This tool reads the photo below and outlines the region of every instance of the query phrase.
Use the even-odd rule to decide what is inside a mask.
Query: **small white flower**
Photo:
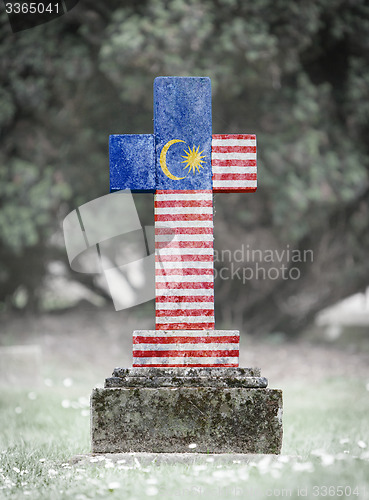
[[[125,459],[121,459],[117,461],[117,464],[121,464],[126,463],[126,460]]]
[[[13,471],[17,472],[15,473],[20,473],[20,469],[16,467],[13,467]]]
[[[314,470],[313,464],[310,462],[302,463],[298,462],[293,464],[292,469],[297,472],[313,472]]]
[[[73,385],[73,381],[72,379],[68,377],[63,380],[63,385],[66,387],[71,387]]]
[[[22,493],[25,495],[31,495],[31,492],[27,490],[26,490]]]
[[[64,408],[69,408],[71,404],[69,400],[66,399],[61,402],[61,406]]]
[[[53,386],[53,382],[52,379],[48,378],[46,378],[45,380],[44,378],[44,383],[47,387],[51,387]]]
[[[200,471],[207,470],[207,465],[203,464],[195,465],[197,464],[193,465],[193,470],[196,471]]]
[[[321,462],[323,466],[328,466],[332,465],[335,461],[335,457],[333,455],[327,454],[325,454],[321,456]]]
[[[90,460],[91,463],[95,463],[101,460],[98,459],[100,458],[94,457],[92,457]]]
[[[208,457],[206,460],[206,462],[212,463],[213,461],[214,463],[214,458],[212,457]]]
[[[55,469],[49,469],[48,471],[48,475],[51,477],[55,477],[58,473]]]
[[[349,442],[349,438],[341,438],[339,441],[339,443],[343,445],[344,444],[350,443]]]
[[[116,482],[110,482],[108,485],[108,489],[112,491],[113,490],[119,489],[121,487],[120,483],[115,481]]]
[[[192,443],[188,445],[188,448],[190,449],[194,449],[198,446],[197,445],[196,443]]]
[[[43,463],[47,460],[45,458],[41,458],[40,460],[39,458],[39,462]]]
[[[82,409],[84,410],[81,410],[81,416],[86,417],[88,417],[90,415],[90,411],[86,409]]]
[[[317,456],[321,456],[325,454],[325,450],[321,449],[316,449],[311,452],[311,455]]]
[[[31,400],[35,400],[37,398],[37,394],[34,392],[29,392],[28,394],[28,398]]]
[[[16,407],[14,411],[15,411],[16,414],[21,414],[23,410],[22,409],[22,408],[18,406],[19,407]]]
[[[158,480],[154,477],[150,477],[146,480],[147,484],[149,484],[154,485],[158,483]]]
[[[360,440],[359,439],[358,443],[357,443],[360,448],[364,449],[368,446],[367,445],[364,441]]]
[[[114,468],[114,463],[110,461],[107,461],[105,464],[105,468]]]
[[[158,494],[159,490],[154,486],[150,486],[150,487],[146,489],[146,495],[149,496],[156,496]]]

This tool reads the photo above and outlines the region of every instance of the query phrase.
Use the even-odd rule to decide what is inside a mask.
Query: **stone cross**
[[[156,331],[135,331],[133,335],[133,367],[176,367],[180,366],[203,367],[238,367],[239,343],[239,331],[215,330],[214,310],[213,241],[213,193],[254,192],[257,186],[256,161],[256,136],[248,134],[226,135],[212,135],[211,100],[211,83],[208,77],[157,77],[154,83],[154,134],[143,135],[111,135],[109,143],[110,159],[110,191],[129,189],[133,192],[151,192],[155,194],[155,276],[156,298]]]

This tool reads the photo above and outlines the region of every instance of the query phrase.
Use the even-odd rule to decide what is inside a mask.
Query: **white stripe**
[[[168,337],[183,336],[190,337],[209,336],[213,337],[214,336],[239,336],[239,330],[208,330],[210,329],[202,330],[189,329],[185,330],[147,330],[135,330],[133,333],[133,337]]]
[[[199,323],[214,323],[214,315],[206,316],[199,316],[193,317],[187,316],[184,314],[180,316],[171,317],[173,316],[164,317],[166,316],[160,317],[156,317],[156,324],[169,323],[173,324],[174,323],[189,323],[194,324]]]
[[[164,366],[168,364],[179,364],[187,366],[187,365],[196,364],[208,365],[219,364],[220,366],[226,364],[238,364],[238,356],[236,357],[164,357],[136,357],[133,358],[133,364],[146,365],[158,364]]]
[[[213,207],[160,207],[156,208],[155,209],[155,214],[157,215],[162,214],[166,215],[179,214],[212,214],[213,212]]]
[[[161,310],[192,309],[214,309],[214,301],[210,302],[204,302],[156,302],[156,310]]]
[[[155,226],[156,228],[169,227],[173,227],[174,229],[180,227],[213,227],[213,222],[212,220],[206,221],[196,221],[198,220],[192,221],[166,221],[162,220],[164,221],[155,221]]]
[[[161,291],[161,289],[157,289],[156,292],[156,297],[169,297],[199,296],[209,296],[209,298],[214,296],[214,290],[212,289],[177,289],[179,290],[173,289],[169,289]]]
[[[195,261],[187,261],[169,262],[166,261],[162,262],[156,262],[155,264],[155,268],[158,269],[168,270],[171,269],[184,269],[193,268],[200,269],[198,268],[208,269],[212,269],[213,267],[213,262],[209,261],[202,262],[202,261],[199,262]]]
[[[221,181],[216,180],[214,181],[213,182],[213,187],[219,188],[220,187],[229,187],[237,189],[237,188],[252,187],[256,187],[257,185],[257,181],[255,180],[219,180]]]
[[[189,194],[171,193],[161,193],[155,195],[155,201],[159,202],[170,201],[178,201],[178,202],[182,200],[187,201],[200,201],[207,200],[212,201],[212,193],[211,191],[207,193],[193,193]]]
[[[195,248],[191,247],[187,248],[169,248],[165,247],[161,249],[156,249],[155,254],[156,255],[160,256],[171,255],[175,256],[190,255],[208,255],[213,256],[214,252],[213,248]]]
[[[213,152],[212,155],[212,159],[227,160],[231,159],[238,160],[256,160],[256,153],[241,153],[235,152],[219,153]]]
[[[213,241],[213,234],[176,234],[174,239],[172,234],[165,234],[161,235],[155,235],[155,240],[159,242],[171,241],[175,242],[186,241]]]
[[[229,147],[236,146],[250,146],[255,147],[256,145],[256,139],[233,139],[229,138],[231,139],[212,139],[212,146],[225,146]]]
[[[156,275],[155,277],[155,281],[157,282],[161,282],[165,283],[172,282],[182,283],[191,282],[213,282],[214,277],[212,276],[214,275],[186,275],[186,276],[178,274],[179,275],[161,275],[163,276]]]
[[[232,344],[226,343],[191,343],[179,344],[176,343],[172,344],[133,344],[133,351],[157,351],[180,350],[178,351],[199,350],[207,351],[211,350],[213,351],[226,350],[239,350],[239,347],[237,343]]]
[[[242,174],[257,173],[257,167],[255,166],[218,166],[214,165],[213,164],[212,169],[213,174]]]

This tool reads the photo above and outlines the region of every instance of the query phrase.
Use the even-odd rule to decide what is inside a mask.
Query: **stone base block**
[[[238,368],[233,370],[227,377],[223,370],[213,369],[208,373],[202,369],[173,374],[166,368],[151,375],[151,382],[145,386],[141,376],[135,371],[116,369],[112,378],[107,379],[105,388],[94,389],[91,398],[91,420],[92,452],[97,453],[140,452],[179,453],[195,452],[200,453],[280,453],[282,442],[282,391],[265,388],[266,379],[259,376],[258,370]],[[165,382],[165,386],[160,386],[152,379],[158,376]],[[194,387],[194,379],[201,381]],[[236,385],[232,387],[232,376]]]

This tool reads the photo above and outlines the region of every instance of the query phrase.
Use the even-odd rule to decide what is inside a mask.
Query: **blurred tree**
[[[260,187],[256,195],[223,195],[216,197],[215,245],[221,256],[221,249],[313,250],[315,262],[281,262],[300,271],[300,279],[251,279],[242,280],[242,268],[251,267],[255,275],[256,262],[248,262],[246,251],[241,262],[232,262],[241,269],[241,279],[216,280],[217,326],[244,326],[248,332],[277,331],[293,333],[305,326],[319,309],[365,287],[369,283],[368,241],[369,148],[367,140],[369,124],[369,8],[364,0],[311,0],[301,3],[286,0],[249,2],[238,0],[193,0],[107,1],[102,4],[83,0],[70,13],[56,21],[12,36],[3,15],[1,23],[0,70],[1,183],[0,188],[0,300],[6,300],[23,284],[36,307],[38,292],[49,261],[65,258],[52,238],[66,212],[108,191],[107,139],[110,133],[150,133],[152,129],[152,82],[157,75],[209,75],[213,80],[213,133],[256,132],[258,137]],[[151,199],[142,203],[142,213],[151,212]],[[232,265],[225,257],[217,262],[218,269]],[[261,267],[281,267],[280,262],[260,262]],[[83,277],[92,286],[92,279]]]

